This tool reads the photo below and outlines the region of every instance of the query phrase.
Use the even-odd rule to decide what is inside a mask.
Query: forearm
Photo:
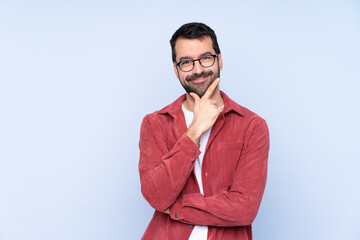
[[[154,208],[160,211],[164,211],[165,210],[174,203],[179,194],[182,190],[187,180],[193,169],[194,162],[200,153],[200,151],[190,138],[184,133],[177,141],[172,149],[168,150],[158,144],[151,132],[151,130],[144,125],[142,128],[140,139],[140,157],[139,166],[141,186],[141,190],[144,197]]]
[[[178,198],[174,204],[169,208],[172,219],[190,224],[224,227],[243,226],[252,224],[258,211],[262,196],[263,191],[259,191],[253,194],[249,194],[233,191],[226,191],[209,197],[205,197],[200,193],[184,195],[182,198]],[[265,183],[262,180],[259,184],[265,187]]]

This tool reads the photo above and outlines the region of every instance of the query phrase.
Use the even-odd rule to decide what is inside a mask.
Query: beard
[[[213,71],[205,71],[200,74],[194,74],[186,77],[184,81],[185,82],[180,81],[181,84],[187,93],[193,92],[195,93],[201,98],[205,93],[209,87],[215,80],[216,78],[220,77],[220,69],[218,69],[218,71],[214,73]],[[209,76],[209,80],[206,81],[201,83],[193,83],[192,81],[197,79],[200,78],[204,78]],[[180,80],[180,75],[179,78]]]

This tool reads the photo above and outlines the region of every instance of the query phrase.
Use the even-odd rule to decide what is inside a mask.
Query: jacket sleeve
[[[184,133],[179,138],[172,149],[168,149],[166,142],[166,133],[164,129],[156,119],[152,119],[151,114],[144,117],[141,127],[139,147],[140,151],[139,169],[142,194],[152,207],[162,212],[169,208],[176,200],[179,194],[182,190],[193,169],[195,160],[200,155],[200,150],[192,140]]]
[[[258,211],[263,194],[266,182],[267,170],[267,163],[269,147],[269,135],[267,126],[265,121],[259,117],[250,124],[245,139],[246,144],[240,157],[239,164],[236,168],[231,186],[227,189],[220,192],[214,195],[206,197],[199,193],[181,195],[170,208],[170,218],[189,224],[225,227],[250,225],[254,220]]]

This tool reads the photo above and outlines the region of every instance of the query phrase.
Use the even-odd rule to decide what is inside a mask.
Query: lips
[[[203,78],[198,78],[194,80],[190,81],[193,83],[202,83],[206,81],[207,79],[207,77],[201,77]]]

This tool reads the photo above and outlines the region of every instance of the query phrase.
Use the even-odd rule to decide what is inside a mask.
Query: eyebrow
[[[206,51],[208,52],[203,53],[199,56],[200,58],[206,55],[210,55],[214,54],[209,51]],[[179,62],[180,62],[186,59],[192,59],[192,58],[188,56],[183,56],[185,57],[181,57],[179,60]]]

